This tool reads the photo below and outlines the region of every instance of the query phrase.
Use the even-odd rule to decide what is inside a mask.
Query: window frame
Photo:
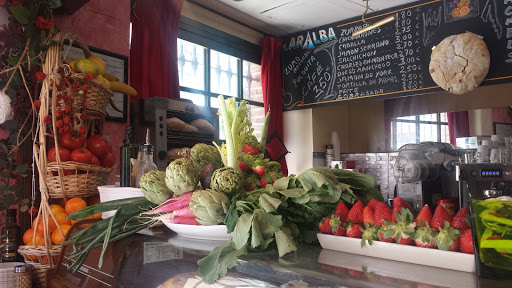
[[[401,147],[397,147],[398,138],[397,135],[397,123],[410,123],[415,124],[416,139],[416,143],[422,142],[420,138],[420,124],[436,125],[437,131],[437,142],[441,142],[441,136],[442,126],[446,125],[448,128],[448,122],[441,121],[441,113],[428,113],[431,114],[435,114],[437,121],[420,120],[421,115],[416,115],[414,120],[404,119],[398,119],[402,117],[391,118],[391,129],[392,133],[391,138],[391,149],[397,150]],[[412,117],[410,116],[403,116],[406,117]]]
[[[243,61],[247,61],[256,64],[260,63],[261,55],[261,47],[248,41],[229,34],[186,17],[182,16],[180,19],[180,25],[178,33],[178,38],[201,46],[206,49],[204,58],[205,80],[205,90],[202,90],[180,85],[180,91],[197,94],[205,95],[205,107],[211,108],[211,97],[218,97],[218,93],[211,92],[210,64],[210,51],[214,50],[237,58],[237,68],[239,72],[237,77],[238,87],[236,96],[228,95],[223,96],[233,98],[238,103],[243,99],[250,105],[264,107],[264,103],[243,98],[244,81],[243,68]]]

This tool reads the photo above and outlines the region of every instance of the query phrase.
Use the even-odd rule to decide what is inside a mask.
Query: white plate
[[[232,235],[227,233],[227,227],[224,225],[196,225],[176,224],[162,221],[167,227],[175,232],[179,235],[183,237],[189,238],[209,240],[229,240]]]
[[[317,236],[322,248],[327,249],[355,254],[380,258],[417,264],[468,272],[476,272],[475,255],[471,254],[418,247],[407,245],[401,245],[394,243],[389,243],[377,241],[373,241],[373,245],[367,244],[361,249],[361,239],[323,234],[318,233]]]

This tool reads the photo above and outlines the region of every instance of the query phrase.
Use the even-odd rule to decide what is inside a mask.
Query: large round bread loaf
[[[473,90],[482,83],[488,73],[490,62],[490,55],[487,46],[483,40],[473,33],[468,32],[450,36],[440,42],[433,50],[431,54],[431,59],[429,67],[430,74],[437,85],[446,90],[455,94],[464,94]]]

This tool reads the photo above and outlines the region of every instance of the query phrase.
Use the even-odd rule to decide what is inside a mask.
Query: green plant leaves
[[[28,9],[27,9],[23,6],[11,6],[13,7],[9,7],[9,10],[16,19],[19,22],[24,25],[27,25],[30,21],[30,13]]]
[[[59,8],[62,4],[60,0],[49,0],[48,3],[50,9],[54,9]]]

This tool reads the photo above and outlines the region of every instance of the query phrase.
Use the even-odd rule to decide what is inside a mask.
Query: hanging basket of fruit
[[[80,73],[71,68],[73,64],[62,60],[61,55],[62,45],[66,39],[82,48],[86,57],[91,57],[89,50],[80,38],[72,34],[59,32],[54,38],[54,42],[49,46],[45,61],[42,66],[42,72],[37,76],[42,82],[40,98],[35,104],[39,107],[39,145],[34,147],[35,154],[40,156],[38,167],[45,175],[47,189],[50,198],[61,198],[86,197],[98,194],[97,187],[108,183],[109,177],[115,160],[112,153],[110,144],[101,136],[106,109],[112,93],[98,78],[102,74],[95,75],[98,65],[89,64],[102,60],[84,59],[74,63],[74,67],[82,67]]]

